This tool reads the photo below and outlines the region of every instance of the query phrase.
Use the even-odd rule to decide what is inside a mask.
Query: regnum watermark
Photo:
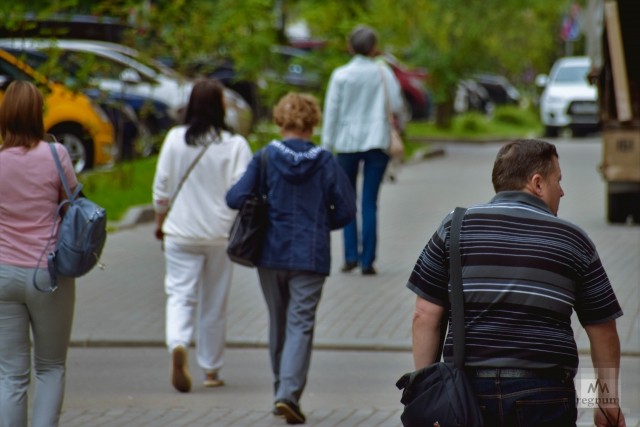
[[[581,408],[616,407],[620,406],[620,384],[618,380],[616,369],[605,369],[600,371],[600,375],[596,375],[595,370],[581,370],[575,380],[576,390],[576,407]]]

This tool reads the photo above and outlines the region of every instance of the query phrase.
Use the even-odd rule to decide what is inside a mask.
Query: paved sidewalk
[[[404,287],[418,254],[447,211],[458,205],[466,206],[489,200],[493,194],[490,181],[490,172],[498,144],[485,144],[478,146],[453,144],[446,147],[446,155],[423,163],[404,166],[395,184],[384,184],[380,198],[378,275],[364,277],[356,272],[345,274],[338,272],[341,262],[341,236],[339,232],[332,236],[333,271],[325,286],[318,314],[315,341],[316,348],[367,351],[390,350],[406,352],[410,350],[411,317],[415,296]],[[76,314],[72,336],[73,346],[164,346],[164,325],[163,258],[151,224],[142,225],[110,234],[102,259],[106,266],[104,271],[96,270],[78,281]],[[558,143],[566,195],[561,202],[559,215],[582,226],[595,242],[625,312],[618,323],[624,355],[635,357],[640,355],[640,227],[607,225],[604,220],[604,185],[596,171],[601,147],[594,139],[578,143]],[[236,266],[229,304],[228,343],[230,347],[262,347],[267,341],[267,317],[255,270]],[[316,419],[329,421],[313,425],[341,426],[369,426],[398,425],[398,411],[379,411],[374,408],[341,412],[328,407],[315,412]],[[224,410],[220,412],[220,422],[206,424],[212,415],[194,415],[193,425],[272,425],[273,420],[262,420],[264,412]],[[170,409],[150,414],[142,407],[125,410],[133,425],[180,425],[170,422],[179,410]],[[589,342],[576,322],[576,337],[581,354],[588,354]],[[640,401],[632,401],[631,425],[640,425],[638,412]],[[82,422],[84,415],[80,410],[76,415],[64,414],[75,422],[67,425],[90,425]],[[404,366],[398,366],[398,372],[411,370],[410,361]],[[153,421],[154,417],[164,420],[164,424]],[[127,425],[116,422],[103,425]]]

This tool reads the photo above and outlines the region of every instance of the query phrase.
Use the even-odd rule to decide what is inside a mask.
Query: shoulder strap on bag
[[[267,150],[267,145],[262,151],[260,156],[259,177],[259,194],[263,202],[267,202],[267,196],[268,192],[267,185],[267,173],[266,173],[268,157]]]
[[[382,81],[383,88],[385,97],[385,109],[388,121],[391,127],[394,127],[394,122],[393,115],[391,111],[389,95],[388,91],[387,86],[386,78],[384,74],[383,66],[379,64],[379,69]]]
[[[60,160],[55,147],[54,143],[48,143],[53,156],[59,176],[68,199],[71,201],[75,200],[78,196],[82,188],[82,184],[78,183],[72,194],[65,174]]]
[[[459,369],[463,369],[465,359],[464,350],[465,334],[464,311],[464,301],[462,277],[462,270],[460,250],[460,233],[462,225],[462,221],[466,211],[466,208],[457,207],[454,211],[450,232],[450,265],[451,295],[452,326],[454,331],[453,340],[454,351],[453,352],[455,366]]]
[[[165,213],[165,221],[168,217],[169,213],[177,197],[187,178],[195,167],[196,165],[203,156],[210,145],[211,145],[215,142],[210,142],[210,143],[203,146],[203,147],[197,156],[192,162],[189,166],[178,185],[176,190],[170,200],[169,204],[168,209]]]
[[[54,215],[50,236],[37,262],[37,266],[33,273],[32,282],[34,286],[38,291],[50,293],[57,289],[56,277],[56,273],[52,263],[53,251],[47,256],[49,273],[51,280],[51,286],[47,289],[42,289],[37,284],[36,277],[40,263],[51,244],[58,218],[61,216],[63,207],[77,198],[82,188],[82,184],[78,183],[72,194],[54,143],[48,143],[49,147],[56,166],[57,171],[66,194],[67,199],[59,203]]]

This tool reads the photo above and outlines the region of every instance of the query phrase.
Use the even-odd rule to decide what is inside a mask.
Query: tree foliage
[[[135,26],[126,42],[143,50],[151,56],[170,58],[178,69],[186,70],[187,66],[196,62],[211,65],[224,58],[231,58],[242,79],[260,80],[265,68],[275,60],[271,54],[271,46],[284,42],[284,24],[300,21],[306,22],[314,37],[325,40],[325,48],[314,52],[325,84],[332,69],[348,60],[345,39],[352,28],[359,23],[369,24],[378,30],[381,49],[393,54],[408,64],[425,68],[430,74],[430,88],[438,104],[451,106],[458,80],[480,71],[501,73],[517,83],[529,82],[531,74],[547,71],[557,52],[558,26],[568,3],[551,0],[244,0],[105,0],[59,0],[55,2],[37,0],[29,3],[34,12],[45,13],[80,11],[119,17]],[[3,16],[18,19],[25,11],[25,5],[16,3],[13,7],[2,6]]]

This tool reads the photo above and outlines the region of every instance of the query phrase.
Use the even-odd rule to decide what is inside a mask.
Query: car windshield
[[[568,66],[566,67],[559,68],[555,77],[554,81],[558,83],[565,83],[582,84],[586,83],[587,79],[588,67],[584,66]]]

